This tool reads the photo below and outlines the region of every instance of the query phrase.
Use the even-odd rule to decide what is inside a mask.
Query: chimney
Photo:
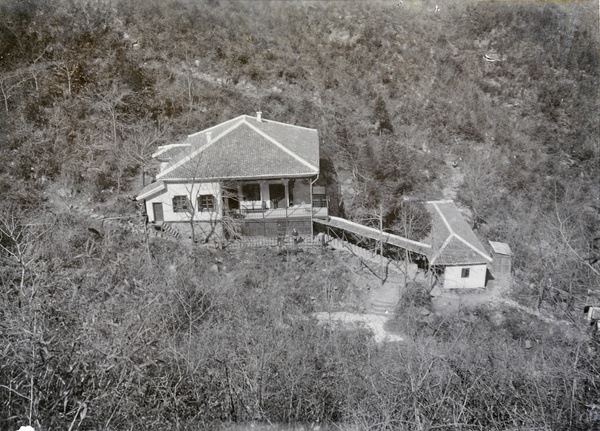
[[[258,122],[262,122],[262,118],[261,117],[262,113],[261,111],[257,111],[257,113],[256,118]]]
[[[207,143],[210,143],[211,142],[212,132],[206,132],[206,135]]]

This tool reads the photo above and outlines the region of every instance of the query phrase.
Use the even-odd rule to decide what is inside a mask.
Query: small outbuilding
[[[511,276],[512,254],[509,244],[501,242],[489,241],[492,251],[492,259],[491,270],[492,276],[496,279],[505,279]]]
[[[337,217],[329,217],[328,219],[314,220],[318,225],[327,227],[328,237],[331,232],[340,231],[339,239],[345,241],[345,232],[363,239],[367,238],[373,240],[408,251],[415,255],[421,256],[431,274],[435,274],[438,283],[446,289],[484,288],[489,278],[489,268],[493,260],[488,253],[452,200],[426,201],[426,207],[431,216],[431,232],[420,241],[415,241]],[[358,244],[353,246],[354,252],[360,255]]]
[[[425,242],[431,243],[431,251],[428,257],[430,266],[439,274],[443,287],[447,289],[466,288],[485,288],[487,279],[488,266],[492,261],[486,250],[453,202],[449,200],[429,201],[426,206],[432,217],[432,229],[429,237]]]
[[[600,320],[600,306],[590,306],[588,305],[584,307],[584,312],[587,316],[588,321],[592,324],[593,324]]]

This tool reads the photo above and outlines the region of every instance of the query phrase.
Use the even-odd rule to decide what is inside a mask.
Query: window
[[[318,208],[326,208],[328,207],[327,202],[327,196],[323,194],[313,194],[313,207]]]
[[[198,210],[202,212],[203,211],[214,211],[214,198],[212,194],[208,194],[206,195],[200,195],[198,198]]]
[[[173,211],[174,212],[192,212],[192,207],[190,202],[187,196],[183,195],[179,195],[181,196],[174,196],[172,201]]]
[[[243,200],[248,201],[260,201],[261,199],[260,186],[259,184],[246,184],[242,186]]]
[[[470,268],[463,268],[461,271],[461,278],[468,278],[470,274]]]

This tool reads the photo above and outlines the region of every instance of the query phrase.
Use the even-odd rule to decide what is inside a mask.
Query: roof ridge
[[[217,180],[232,179],[241,180],[251,180],[257,178],[272,179],[281,178],[281,176],[270,174],[264,174],[254,175],[255,174],[247,176],[229,176],[231,177],[223,176],[203,177],[195,181],[200,182],[205,182],[208,180]],[[287,174],[286,178],[305,178],[308,176],[315,174],[312,172],[307,172],[305,173],[299,173],[288,175]],[[160,181],[173,182],[190,181],[190,178],[184,177],[179,178],[175,177],[173,178],[166,178]]]
[[[183,142],[184,143],[177,143],[160,146],[157,149],[151,156],[152,158],[156,158],[156,157],[173,148],[181,146],[189,146],[192,144]]]
[[[277,124],[286,126],[291,127],[318,132],[318,130],[317,129],[301,126],[280,122],[263,118],[261,122]],[[255,117],[249,116],[250,118],[254,118],[255,120]]]
[[[319,169],[289,149],[279,142],[260,130],[255,126],[251,124],[244,119],[240,124],[243,123],[247,124],[251,128],[269,141],[276,145],[279,148],[297,160],[313,170],[318,171]]]
[[[236,124],[226,130],[216,137],[210,141],[206,143],[198,149],[182,159],[167,168],[159,173],[156,177],[158,179],[162,177],[183,165],[190,161],[207,148],[219,140],[224,136],[240,126],[242,124],[246,122],[242,120]]]
[[[439,203],[449,203],[447,202],[442,201],[438,201],[436,202],[430,202],[434,207],[438,213],[440,215],[441,219],[451,235],[455,233],[450,224],[439,207],[436,205]]]
[[[452,239],[454,235],[453,231],[446,239],[442,245],[431,259],[430,265],[433,265],[435,262],[441,255],[445,247],[449,244]]]
[[[247,115],[244,114],[234,118],[207,128],[189,135],[187,135],[187,139],[209,131],[213,129],[224,125],[230,122],[241,119]]]
[[[487,260],[491,262],[492,258],[485,253],[480,250],[474,245],[469,242],[460,236],[460,235],[453,233],[453,237],[454,236],[459,240],[479,254]]]

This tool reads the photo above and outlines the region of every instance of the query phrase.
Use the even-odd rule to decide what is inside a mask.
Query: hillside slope
[[[330,422],[377,429],[507,429],[511,428],[584,429],[591,424],[586,405],[599,402],[597,346],[582,315],[583,304],[600,302],[599,231],[600,197],[598,11],[596,2],[370,2],[173,0],[169,1],[6,0],[0,3],[0,412],[0,428],[16,428],[27,421],[42,429],[205,428],[218,421]],[[508,242],[513,250],[514,286],[509,299],[548,318],[570,321],[581,338],[512,310],[499,317],[485,309],[454,318],[418,318],[418,308],[407,306],[405,316],[411,324],[411,347],[373,344],[367,331],[331,331],[307,317],[314,309],[310,296],[320,297],[334,284],[341,293],[348,282],[344,270],[313,256],[299,258],[297,268],[272,250],[246,256],[186,248],[166,238],[146,238],[127,226],[90,219],[90,213],[137,216],[131,196],[157,172],[150,158],[156,147],[231,118],[261,110],[265,118],[319,129],[322,175],[347,218],[370,224],[382,206],[386,230],[409,236],[425,233],[418,206],[405,205],[399,196],[436,199],[449,192],[471,213],[473,226],[479,237]]]

